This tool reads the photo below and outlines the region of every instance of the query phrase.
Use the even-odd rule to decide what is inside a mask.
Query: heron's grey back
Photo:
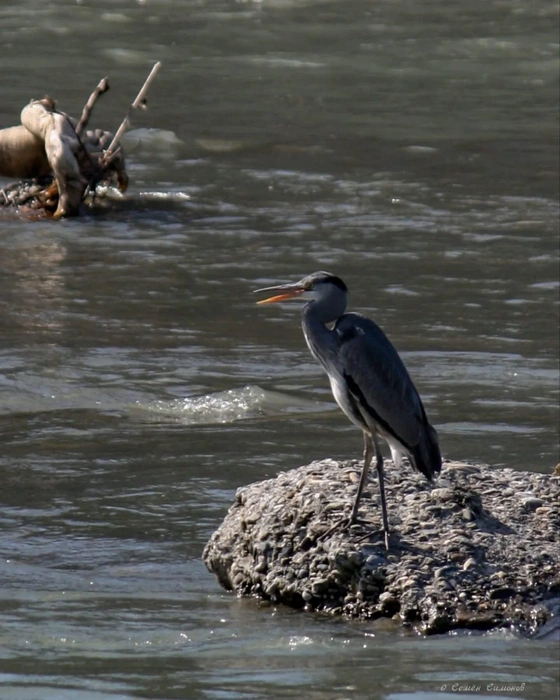
[[[420,397],[405,366],[393,345],[375,322],[358,313],[348,313],[340,317],[334,328],[339,340],[339,369],[343,374],[349,389],[372,420],[386,432],[401,443],[419,470],[430,478],[441,469],[441,459],[435,431],[429,423]]]

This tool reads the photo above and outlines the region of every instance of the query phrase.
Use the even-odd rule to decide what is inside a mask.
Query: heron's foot
[[[350,529],[351,526],[359,524],[358,522],[350,517],[344,518],[338,521],[330,528],[318,537],[318,541],[327,539],[332,533],[338,530],[344,531]],[[386,550],[390,551],[390,532],[383,528],[376,530],[370,530],[357,538],[356,542],[360,543],[377,535],[383,535]]]
[[[348,529],[355,523],[350,516],[346,518],[343,518],[335,523],[334,525],[325,532],[320,535],[317,539],[322,540],[326,539],[334,532],[338,530],[344,530]]]
[[[356,541],[361,542],[379,534],[384,536],[384,541],[386,550],[389,551],[390,549],[390,531],[383,529],[371,531],[361,537]]]
[[[350,516],[337,521],[333,526],[319,536],[317,539],[319,541],[327,539],[332,533],[338,530],[347,530],[354,525],[358,525],[358,520]],[[390,533],[388,529],[382,528],[378,530],[371,530],[358,538],[357,541],[359,543],[371,538],[379,534],[383,534],[384,538],[385,547],[388,552],[390,549]]]

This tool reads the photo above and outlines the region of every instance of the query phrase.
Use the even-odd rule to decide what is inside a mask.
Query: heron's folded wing
[[[413,448],[421,441],[427,419],[420,397],[398,353],[380,328],[372,321],[358,314],[346,314],[336,328],[340,341],[340,366],[350,391],[362,407],[388,434],[393,436],[406,447]]]

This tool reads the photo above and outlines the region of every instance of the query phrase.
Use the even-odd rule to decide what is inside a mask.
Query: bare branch
[[[123,134],[130,125],[130,117],[132,109],[140,108],[145,109],[146,107],[146,99],[145,97],[150,85],[160,68],[162,64],[158,61],[153,67],[145,82],[133,103],[130,106],[124,119],[116,133],[111,143],[105,153],[103,160],[106,166],[111,160],[118,142]]]
[[[75,129],[76,135],[79,136],[86,127],[92,112],[94,106],[99,96],[103,94],[109,90],[108,78],[104,77],[99,83],[92,94],[90,96],[86,104],[83,109],[81,117]]]

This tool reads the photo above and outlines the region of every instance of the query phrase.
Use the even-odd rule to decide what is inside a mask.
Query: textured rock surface
[[[297,607],[364,618],[393,617],[431,634],[457,628],[485,629],[512,625],[529,635],[553,617],[560,593],[559,556],[559,511],[560,477],[446,461],[439,479],[433,487],[409,469],[396,470],[391,462],[386,463],[386,485],[391,533],[391,552],[385,550],[380,527],[380,506],[374,468],[360,507],[361,521],[350,529],[340,527],[329,533],[334,523],[349,515],[359,476],[361,463],[322,460],[238,490],[235,503],[204,549],[203,561],[226,589]]]

